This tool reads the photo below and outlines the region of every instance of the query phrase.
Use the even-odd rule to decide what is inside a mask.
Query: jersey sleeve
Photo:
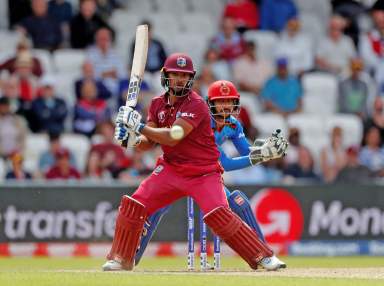
[[[249,149],[250,145],[244,133],[243,128],[239,121],[236,121],[236,126],[235,131],[231,139],[235,147],[241,156],[247,156],[249,153]]]
[[[230,171],[242,169],[251,166],[251,163],[248,156],[242,156],[233,158],[229,158],[219,146],[220,156],[220,160],[221,164],[225,171]]]
[[[196,103],[188,105],[181,110],[179,115],[176,117],[182,119],[186,121],[190,124],[195,128],[199,126],[202,121],[208,117],[209,117],[209,112],[208,107],[206,103],[202,101],[197,101]]]
[[[152,100],[149,108],[147,118],[147,122],[153,122],[157,124],[158,126],[158,117],[156,113],[157,113],[156,110],[157,110],[156,105],[154,100]]]

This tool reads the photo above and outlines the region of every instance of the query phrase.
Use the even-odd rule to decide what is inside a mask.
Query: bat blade
[[[135,45],[134,52],[131,70],[129,86],[128,91],[126,97],[126,106],[134,108],[137,103],[141,85],[143,79],[147,57],[148,47],[148,25],[140,25],[136,27]],[[122,147],[127,147],[128,140],[122,142]]]
[[[134,52],[131,70],[129,86],[126,99],[126,106],[135,107],[137,103],[141,85],[143,78],[147,57],[148,47],[148,25],[140,25],[136,27],[135,45]]]

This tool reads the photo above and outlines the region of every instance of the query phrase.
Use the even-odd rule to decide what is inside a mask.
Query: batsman
[[[211,116],[211,126],[214,132],[215,140],[220,152],[220,161],[225,171],[229,171],[241,169],[282,157],[286,151],[288,144],[282,137],[280,130],[276,130],[268,140],[258,139],[251,146],[244,134],[242,124],[237,120],[240,110],[240,95],[232,82],[224,80],[220,80],[211,84],[208,89],[208,96],[207,101]],[[239,190],[231,192],[225,186],[225,191],[230,208],[234,212],[256,232],[261,240],[265,242],[265,238],[252,210],[247,196]],[[135,264],[139,263],[147,245],[152,237],[161,219],[168,211],[170,207],[166,207],[159,210],[148,218],[145,227],[145,231],[135,258]],[[233,158],[228,157],[220,146],[229,139],[234,145],[240,156]],[[278,260],[279,268],[285,268],[286,264],[274,256],[270,259]],[[277,147],[273,147],[275,142],[280,140]],[[120,130],[124,135],[128,130]]]
[[[126,106],[120,107],[116,122],[115,136],[122,145],[142,150],[148,150],[158,143],[163,151],[152,174],[142,182],[132,196],[126,195],[122,197],[116,221],[115,233],[111,249],[107,257],[108,261],[103,265],[103,270],[107,271],[120,270],[133,270],[135,263],[135,255],[139,245],[146,219],[157,211],[186,196],[192,197],[204,214],[204,221],[211,229],[218,236],[247,262],[252,269],[257,269],[260,264],[269,271],[281,267],[278,259],[272,259],[273,252],[258,235],[229,208],[221,175],[224,170],[219,162],[220,153],[215,142],[214,132],[211,127],[211,118],[208,106],[202,98],[192,88],[195,72],[192,61],[188,55],[178,53],[168,56],[161,72],[161,82],[165,90],[164,94],[153,99],[150,105],[146,123],[141,122],[142,115],[132,108]],[[277,137],[270,140],[263,144],[275,152],[287,146],[285,140]],[[183,130],[184,136],[179,139],[173,139],[170,135],[170,128],[175,125],[180,126]],[[265,153],[263,148],[258,148],[254,155],[262,160]]]

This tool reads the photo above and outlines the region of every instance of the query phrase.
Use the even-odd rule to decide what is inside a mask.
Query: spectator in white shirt
[[[266,81],[268,79],[273,75],[274,68],[271,62],[265,59],[258,58],[256,54],[256,46],[254,42],[247,42],[244,55],[234,61],[233,70],[234,78],[237,83],[240,90],[255,93],[253,94],[258,94]]]
[[[346,20],[342,17],[338,15],[333,15],[329,22],[328,32],[327,36],[320,41],[317,48],[316,57],[316,64],[318,69],[338,75],[339,74],[348,72],[349,62],[352,58],[356,56],[356,51],[352,41],[349,37],[343,34],[346,24]]]
[[[87,59],[94,67],[95,76],[97,80],[101,80],[113,95],[118,95],[118,91],[120,79],[124,78],[126,75],[125,67],[123,63],[124,61],[120,58],[112,47],[112,38],[111,31],[106,28],[102,28],[97,31],[95,39],[95,45],[89,48],[87,52]]]
[[[290,19],[287,23],[285,30],[281,35],[280,38],[276,44],[276,58],[287,58],[289,63],[289,73],[296,75],[300,75],[304,72],[309,71],[313,69],[314,61],[314,55],[312,50],[312,46],[311,39],[300,31],[300,21],[295,17]]]

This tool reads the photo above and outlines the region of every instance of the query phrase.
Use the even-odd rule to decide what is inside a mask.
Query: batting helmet
[[[169,83],[169,79],[168,72],[178,72],[187,73],[191,75],[191,77],[187,84],[183,88],[181,92],[177,93],[175,92],[176,95],[181,96],[187,94],[192,87],[194,78],[196,72],[194,69],[192,59],[188,55],[181,53],[174,53],[167,58],[161,71],[161,83],[165,90],[169,91],[170,87]]]
[[[224,114],[226,118],[229,115],[238,115],[239,111],[240,101],[240,95],[237,90],[235,86],[232,82],[224,80],[218,80],[211,84],[208,89],[208,97],[207,99],[211,114],[214,116],[220,115],[222,116]],[[233,101],[232,107],[232,111],[228,113],[224,112],[219,113],[216,109],[215,102],[213,102],[218,99],[232,99]]]

